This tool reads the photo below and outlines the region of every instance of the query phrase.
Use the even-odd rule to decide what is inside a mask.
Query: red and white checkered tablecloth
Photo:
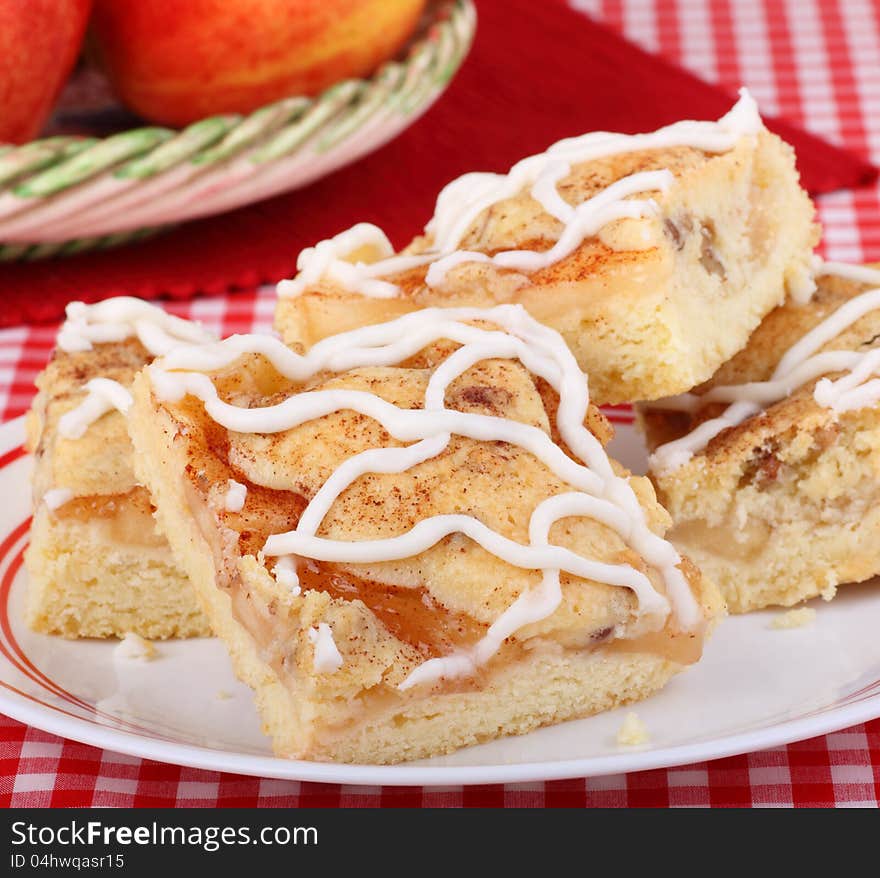
[[[569,781],[434,789],[344,786],[250,778],[161,764],[66,741],[0,716],[0,805],[17,806],[647,806],[877,806],[880,801],[880,720],[786,747],[677,768]],[[765,112],[780,114],[818,134],[866,154],[880,164],[880,3],[875,0],[573,0],[574,6],[622,31],[628,38],[732,90],[744,83],[751,89]],[[880,260],[880,185],[860,191],[824,196],[819,207],[825,230],[825,256],[852,262]],[[42,367],[54,342],[54,327],[21,327],[0,332],[0,421],[21,415],[31,402],[34,376]],[[263,291],[222,300],[206,299],[175,307],[175,312],[197,318],[225,333],[270,325],[275,294]]]

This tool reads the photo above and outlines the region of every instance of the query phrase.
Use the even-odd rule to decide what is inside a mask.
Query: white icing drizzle
[[[273,568],[273,572],[276,582],[288,589],[292,596],[298,596],[301,592],[296,566],[296,559],[292,556],[283,556],[278,558]]]
[[[313,662],[315,671],[319,673],[333,673],[341,668],[343,664],[343,658],[336,645],[331,628],[328,624],[322,622],[316,627],[309,628],[308,637],[314,648],[314,657]]]
[[[447,253],[455,250],[474,221],[482,212],[502,200],[513,197],[528,187],[545,210],[565,222],[565,210],[554,192],[555,184],[570,172],[570,166],[617,154],[654,149],[688,146],[712,153],[726,152],[733,148],[741,137],[758,133],[762,126],[755,102],[744,88],[736,105],[717,122],[682,121],[648,134],[629,135],[603,132],[595,132],[559,141],[544,152],[521,160],[506,174],[478,173],[467,174],[448,184],[439,194],[434,216],[425,229],[433,235],[436,250]]]
[[[81,302],[72,302],[67,305],[65,322],[57,335],[57,346],[66,352],[89,351],[95,343],[118,342],[135,336],[154,357],[164,355],[175,345],[181,343],[203,343],[214,340],[213,336],[197,323],[169,314],[157,306],[133,297],[114,297],[92,305]]]
[[[797,270],[793,276],[789,276],[786,286],[787,292],[791,300],[795,303],[801,305],[807,305],[812,299],[817,287],[815,279],[815,273],[809,265]]]
[[[211,346],[178,349],[148,369],[157,398],[177,402],[189,393],[202,400],[209,416],[228,429],[240,432],[278,433],[339,410],[354,410],[377,420],[392,437],[411,444],[403,448],[370,449],[343,462],[311,500],[294,531],[269,536],[263,554],[276,557],[275,578],[290,584],[296,575],[292,555],[328,562],[367,563],[405,559],[420,554],[450,534],[461,533],[515,567],[544,572],[541,586],[527,591],[500,617],[469,655],[452,656],[416,669],[416,682],[469,672],[490,658],[509,634],[552,613],[560,600],[559,572],[630,589],[637,595],[640,612],[662,624],[672,607],[679,625],[687,630],[698,624],[702,614],[678,565],[682,560],[670,543],[652,532],[628,480],[616,475],[603,447],[584,425],[589,403],[587,379],[559,334],[532,319],[521,306],[505,305],[493,308],[425,309],[384,324],[369,326],[323,340],[301,356],[270,336],[236,336]],[[481,441],[506,441],[532,453],[576,491],[547,499],[535,509],[530,522],[530,543],[526,546],[502,536],[471,516],[454,514],[431,516],[397,537],[374,540],[331,540],[316,535],[327,512],[342,492],[365,472],[400,473],[443,452],[454,433]],[[433,371],[421,410],[401,409],[369,392],[339,389],[302,392],[272,406],[246,409],[222,402],[210,377],[193,370],[216,370],[232,364],[244,351],[265,355],[279,372],[293,381],[303,381],[324,370],[342,372],[361,366],[398,364],[438,339],[449,339],[463,345]],[[445,409],[445,393],[450,383],[476,363],[491,358],[516,358],[534,374],[544,378],[560,395],[556,422],[564,442],[579,460],[573,460],[540,428],[513,420]],[[547,542],[553,522],[574,515],[588,515],[610,526],[664,578],[666,597],[657,591],[647,576],[629,565],[598,562]],[[504,331],[485,329],[463,321],[480,321],[501,327]]]
[[[78,406],[62,415],[58,423],[58,432],[61,437],[69,439],[79,439],[85,434],[89,426],[111,410],[117,410],[123,414],[127,414],[133,402],[130,392],[117,381],[105,378],[93,378],[84,385],[88,395]]]
[[[67,488],[54,488],[46,491],[43,496],[42,499],[49,510],[54,511],[73,499],[74,495],[73,491]]]
[[[694,412],[707,403],[724,402],[732,403],[720,416],[706,421],[681,438],[659,446],[650,457],[651,469],[660,474],[670,472],[685,464],[725,429],[736,426],[819,377],[812,396],[819,405],[838,413],[874,405],[880,400],[880,381],[872,377],[880,373],[880,350],[874,349],[862,352],[845,350],[819,350],[867,314],[880,308],[880,288],[874,288],[847,301],[790,347],[782,357],[769,381],[717,386],[702,394],[687,393],[650,403],[649,407],[664,410]],[[817,262],[815,269],[816,275],[834,275],[859,283],[880,283],[880,270],[840,263]],[[835,372],[846,372],[836,380],[820,377]]]
[[[825,261],[815,256],[814,272],[816,276],[831,275],[857,283],[861,283],[880,287],[880,269],[868,266],[851,264],[834,261]]]
[[[393,284],[378,279],[379,275],[399,272],[423,265],[436,257],[430,256],[394,256],[394,249],[384,232],[378,227],[369,223],[360,223],[347,230],[300,252],[297,261],[298,276],[294,279],[281,281],[277,287],[278,295],[284,297],[294,297],[301,294],[305,289],[326,277],[346,289],[357,290],[365,295],[376,298],[391,298],[398,294],[398,288]],[[346,261],[345,257],[364,249],[372,251],[379,259],[371,263]]]
[[[156,657],[157,651],[153,643],[134,632],[127,632],[114,649],[114,659],[150,661]]]
[[[742,137],[757,135],[763,126],[754,100],[744,88],[736,105],[717,122],[682,121],[648,134],[631,135],[595,132],[557,142],[544,152],[521,160],[506,174],[468,173],[449,183],[438,195],[434,215],[424,230],[434,238],[428,253],[396,256],[384,231],[365,222],[299,253],[297,278],[280,282],[277,288],[279,297],[295,297],[323,279],[368,297],[389,298],[401,294],[398,286],[382,278],[430,263],[425,282],[430,287],[442,286],[449,270],[465,262],[486,262],[502,268],[533,272],[563,259],[608,223],[625,218],[641,218],[659,212],[653,199],[637,200],[630,196],[651,191],[664,191],[674,182],[671,173],[665,170],[636,173],[621,179],[577,207],[567,204],[557,186],[571,172],[574,165],[621,153],[675,147],[690,147],[714,154],[731,151]],[[469,228],[484,210],[525,190],[564,227],[557,242],[548,252],[506,251],[493,255],[458,249]],[[352,255],[368,247],[377,258],[372,262],[348,261]]]
[[[834,381],[828,378],[821,379],[814,389],[814,398],[819,405],[829,408],[837,414],[849,411],[874,406],[880,399],[880,380],[872,377],[880,373],[880,349],[873,349],[862,357],[861,361],[849,373]]]
[[[432,261],[425,276],[425,283],[432,288],[441,287],[445,281],[447,273],[463,263],[492,263],[492,259],[486,254],[478,251],[464,250],[459,250],[439,258],[434,257],[436,261]]]
[[[431,659],[416,668],[400,686],[404,690],[416,685],[442,678],[453,678],[472,675],[480,665],[485,663],[499,650],[505,639],[527,625],[549,617],[558,607],[562,598],[559,568],[543,569],[541,584],[524,592],[492,625],[484,636],[471,650],[461,650],[451,656]],[[570,516],[585,515],[603,522],[622,535],[630,533],[630,521],[620,509],[588,495],[572,492],[551,497],[536,508],[530,520],[529,534],[532,545],[548,546],[550,529],[557,520]]]
[[[456,251],[433,262],[426,276],[426,284],[431,287],[442,286],[448,271],[463,262],[474,261],[485,262],[503,268],[527,272],[533,272],[549,266],[569,256],[587,238],[596,234],[602,227],[615,220],[656,215],[660,210],[653,199],[644,200],[628,199],[627,196],[648,191],[666,191],[675,180],[669,171],[662,170],[637,173],[620,179],[575,208],[571,208],[571,214],[560,237],[553,247],[543,252],[524,250],[503,251],[491,257],[472,251]]]
[[[229,478],[227,491],[224,497],[224,506],[227,511],[237,513],[243,509],[247,494],[247,486]]]
[[[58,333],[56,341],[59,348],[68,353],[92,350],[94,345],[122,341],[135,336],[153,357],[163,356],[180,344],[203,344],[215,341],[215,337],[198,324],[169,314],[157,306],[133,297],[114,297],[92,305],[74,301],[67,305],[65,321]],[[63,415],[59,421],[59,435],[70,440],[84,436],[89,426],[114,408],[126,415],[133,401],[128,390],[118,382],[107,378],[94,378],[85,385],[86,397],[80,405]]]

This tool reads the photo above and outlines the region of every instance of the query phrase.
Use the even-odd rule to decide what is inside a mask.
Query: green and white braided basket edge
[[[50,137],[17,147],[0,146],[0,261],[32,260],[118,245],[144,238],[169,225],[239,207],[303,185],[383,145],[415,121],[445,89],[467,55],[475,32],[476,15],[472,0],[433,0],[428,6],[429,24],[412,42],[405,60],[387,62],[370,79],[341,81],[314,98],[291,97],[261,108],[246,116],[226,115],[207,118],[178,131],[159,127],[144,127],[102,138]]]

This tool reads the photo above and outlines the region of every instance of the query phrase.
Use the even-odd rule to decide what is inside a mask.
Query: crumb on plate
[[[816,610],[809,607],[800,607],[802,608],[793,609],[778,615],[772,620],[770,627],[777,630],[785,630],[803,627],[809,625],[814,621],[816,614]]]
[[[648,742],[649,738],[647,727],[639,717],[637,713],[631,711],[626,714],[622,725],[617,734],[617,744],[620,746],[636,746],[644,744]]]
[[[114,657],[125,659],[149,661],[156,657],[157,651],[153,643],[134,632],[127,632],[114,650]]]

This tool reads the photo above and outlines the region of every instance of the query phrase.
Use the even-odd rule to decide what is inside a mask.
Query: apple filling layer
[[[74,521],[99,530],[105,539],[118,546],[167,549],[167,543],[156,527],[153,515],[154,511],[148,490],[137,485],[128,492],[116,494],[75,497],[58,507],[52,514],[59,523]]]

